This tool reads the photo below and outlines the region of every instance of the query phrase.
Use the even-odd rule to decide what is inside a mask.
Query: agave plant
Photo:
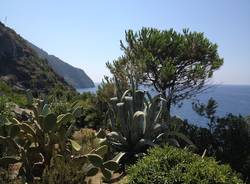
[[[156,146],[163,141],[166,143],[170,143],[179,146],[177,139],[177,137],[182,139],[189,144],[192,145],[192,143],[187,137],[180,133],[171,131],[168,128],[168,123],[163,121],[167,115],[165,110],[167,101],[163,99],[160,95],[156,96],[153,99],[147,92],[147,99],[144,91],[138,90],[127,90],[122,96],[121,98],[116,98],[118,97],[111,98],[111,104],[109,114],[110,121],[111,127],[111,132],[107,134],[107,142],[116,150],[121,152],[125,152],[128,157],[135,157],[138,153],[142,153],[146,151],[148,147]]]

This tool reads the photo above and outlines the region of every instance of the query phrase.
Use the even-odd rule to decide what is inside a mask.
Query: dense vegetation
[[[89,88],[94,87],[94,83],[89,77],[82,69],[76,68],[67,63],[63,61],[57,57],[53,55],[49,55],[49,54],[31,43],[27,42],[30,47],[37,53],[40,58],[45,59],[49,62],[48,63],[56,73],[64,78],[66,82],[76,88]]]
[[[242,173],[245,178],[250,178],[250,160],[249,162],[250,154],[250,123],[248,119],[241,116],[236,116],[229,113],[227,116],[219,118],[214,122],[213,129],[205,128],[198,127],[187,123],[188,122],[182,121],[176,122],[176,127],[178,127],[179,131],[188,136],[194,143],[197,147],[196,153],[202,154],[206,149],[206,155],[215,157],[219,162],[229,164],[232,168],[241,173]]]
[[[187,150],[178,149],[171,147],[166,147],[162,148],[157,148],[150,150],[148,156],[145,157],[133,166],[128,170],[128,183],[133,184],[163,183],[180,184],[232,184],[239,184],[243,183],[233,171],[226,165],[220,165],[212,158],[208,158],[199,156],[187,151]]]
[[[203,33],[191,32],[188,30],[184,29],[182,33],[178,33],[172,29],[168,30],[160,30],[152,28],[143,28],[137,32],[130,30],[126,32],[126,43],[121,42],[121,47],[124,53],[118,60],[114,61],[113,64],[107,63],[107,65],[111,72],[116,78],[116,80],[124,82],[124,78],[128,83],[134,82],[136,86],[141,84],[154,86],[155,90],[162,94],[162,97],[167,100],[167,109],[169,112],[172,105],[180,102],[184,99],[189,98],[202,91],[208,79],[212,77],[214,72],[220,68],[223,63],[223,59],[219,57],[217,50],[217,45],[211,42],[205,37]]]
[[[46,60],[40,59],[34,51],[27,45],[25,40],[9,28],[5,26],[0,22],[0,77],[1,81],[5,81],[7,83],[13,88],[17,90],[24,90],[29,89],[36,93],[48,93],[52,90],[56,88],[65,91],[74,91],[74,89],[65,82],[63,78],[56,74],[48,64]]]
[[[103,181],[111,183],[116,181],[128,172],[128,183],[238,183],[249,182],[250,174],[250,122],[249,118],[230,114],[224,117],[216,117],[216,109],[219,105],[212,99],[206,104],[197,103],[193,104],[193,109],[201,116],[208,118],[209,122],[207,128],[201,128],[179,118],[172,116],[171,111],[172,106],[206,89],[205,83],[222,64],[223,60],[218,56],[216,44],[211,43],[202,33],[185,31],[181,34],[171,30],[162,31],[148,28],[143,28],[140,32],[127,31],[126,36],[127,44],[122,44],[124,55],[112,63],[107,65],[113,75],[110,79],[105,76],[96,94],[87,93],[78,94],[51,70],[45,61],[40,61],[32,50],[22,49],[22,39],[10,33],[6,43],[14,36],[17,40],[16,46],[10,45],[4,52],[0,52],[0,63],[13,62],[10,69],[17,68],[13,74],[14,82],[4,75],[0,82],[0,183],[89,183],[99,176],[97,183]],[[153,97],[148,92],[137,89],[142,85],[153,85],[159,94]],[[9,52],[13,54],[13,49],[21,49],[15,56],[21,57],[18,61],[14,56],[6,59],[5,54]],[[18,80],[31,71],[31,80]],[[7,68],[1,68],[0,74],[6,72]],[[30,53],[32,58],[25,55]],[[177,149],[168,145],[179,147]]]

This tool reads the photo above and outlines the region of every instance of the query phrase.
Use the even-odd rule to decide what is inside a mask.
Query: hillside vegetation
[[[55,73],[48,64],[46,60],[40,59],[34,51],[26,44],[25,40],[18,35],[11,29],[7,27],[0,23],[0,80],[4,81],[14,88],[18,90],[23,90],[30,89],[35,92],[40,93],[49,93],[52,89],[59,88],[66,91],[74,91],[74,89],[64,81],[64,79]]]
[[[219,104],[211,98],[205,105],[199,101],[193,104],[193,110],[199,115],[208,119],[208,126],[203,128],[172,115],[171,108],[175,105],[180,105],[186,99],[193,97],[200,92],[206,89],[206,83],[223,64],[223,60],[217,52],[217,45],[211,42],[201,33],[185,30],[181,33],[171,30],[159,30],[152,28],[144,28],[138,32],[127,31],[125,43],[121,42],[121,47],[124,51],[123,55],[113,62],[106,64],[113,77],[105,77],[100,85],[96,94],[88,93],[79,94],[51,69],[47,61],[42,59],[27,45],[25,41],[12,30],[0,23],[0,184],[22,183],[47,184],[113,183],[156,184],[167,183],[172,184],[237,184],[250,183],[250,118],[229,114],[224,117],[218,117],[215,112]],[[152,85],[159,94],[151,96],[149,92],[139,89],[139,85]]]
[[[94,83],[88,75],[81,69],[74,67],[67,63],[63,61],[57,57],[53,55],[49,55],[48,53],[29,42],[28,41],[28,45],[37,53],[40,58],[45,59],[47,60],[50,67],[59,75],[64,78],[66,82],[76,88],[90,88],[95,86]]]

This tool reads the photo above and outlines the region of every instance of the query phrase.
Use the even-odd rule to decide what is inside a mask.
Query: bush
[[[224,117],[218,117],[214,122],[213,126],[213,130],[206,128],[198,127],[187,122],[183,121],[173,122],[174,125],[178,127],[180,132],[188,136],[195,145],[197,146],[196,153],[202,154],[206,149],[206,155],[215,157],[219,161],[222,163],[229,164],[235,171],[239,172],[243,175],[244,179],[250,183],[250,121],[247,119],[250,117],[245,117],[229,114]]]
[[[40,184],[65,184],[69,183],[74,184],[87,183],[85,182],[86,176],[86,171],[84,171],[81,165],[77,165],[73,162],[70,160],[57,160],[54,164],[54,165],[45,169],[42,177],[41,180]]]
[[[241,172],[244,176],[250,183],[250,169],[249,171],[250,165],[249,161],[250,155],[250,124],[241,116],[237,116],[230,114],[225,117],[221,118],[217,120],[215,128],[213,135],[217,142],[217,147],[216,158],[224,163],[229,163],[236,171]]]
[[[158,147],[150,150],[149,155],[140,160],[128,170],[128,183],[131,184],[166,183],[177,184],[185,183],[186,184],[227,184],[239,184],[244,182],[234,173],[228,165],[218,165],[216,161],[212,158],[203,158],[199,156],[188,151],[167,146],[163,148]]]

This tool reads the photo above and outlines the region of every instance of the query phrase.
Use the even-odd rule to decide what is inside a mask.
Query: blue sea
[[[198,95],[194,99],[200,100],[200,102],[206,103],[211,97],[217,101],[218,105],[216,115],[220,116],[224,116],[229,113],[236,115],[240,114],[244,116],[250,115],[250,85],[215,85],[210,88],[204,92]],[[201,117],[194,112],[192,108],[192,103],[193,99],[183,101],[183,105],[180,107],[176,106],[172,108],[171,113],[189,121],[196,125],[205,127],[207,123],[207,119]],[[86,92],[90,92],[95,93],[97,89],[97,86],[94,88],[77,89],[81,93]],[[152,95],[157,93],[151,90],[149,91]]]

